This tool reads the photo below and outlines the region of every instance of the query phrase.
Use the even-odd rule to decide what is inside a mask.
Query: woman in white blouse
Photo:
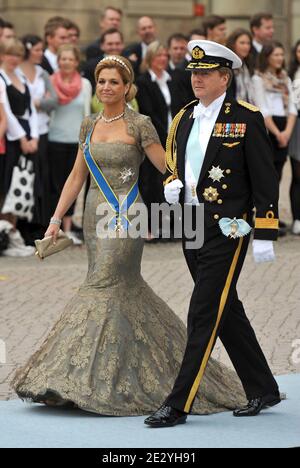
[[[4,196],[8,193],[11,184],[14,167],[18,164],[19,158],[23,154],[35,164],[35,157],[37,152],[39,137],[37,113],[30,94],[25,78],[19,76],[15,71],[23,59],[25,52],[22,42],[15,39],[11,39],[4,42],[2,48],[3,53],[0,74],[0,78],[4,84],[6,91],[4,107],[7,116],[6,151],[5,159],[2,192]],[[24,241],[16,228],[18,219],[16,212],[6,214],[6,219],[14,226],[14,238],[10,238],[13,249],[9,251],[12,256],[22,256],[31,255],[34,249],[26,247]],[[26,227],[24,232],[28,232]]]
[[[298,112],[297,120],[290,143],[289,150],[289,154],[291,158],[292,172],[292,180],[290,192],[292,213],[294,222],[293,221],[292,232],[296,235],[300,235],[300,39],[293,49],[290,68],[290,77],[293,81],[293,89]]]
[[[274,163],[280,179],[281,179],[283,168],[287,159],[288,151],[288,145],[295,125],[297,114],[297,110],[295,105],[292,87],[292,83],[284,67],[285,57],[284,47],[279,42],[273,41],[263,47],[258,59],[258,69],[253,77],[254,103],[261,111],[265,119],[266,126],[269,131],[273,147]]]

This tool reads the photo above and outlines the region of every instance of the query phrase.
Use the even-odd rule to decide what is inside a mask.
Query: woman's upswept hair
[[[123,56],[119,56],[113,55],[114,56],[109,56],[99,62],[95,70],[95,80],[97,84],[99,77],[102,70],[107,69],[117,69],[122,78],[123,82],[126,86],[128,83],[130,86],[128,93],[126,95],[126,102],[132,101],[135,97],[137,92],[137,88],[134,84],[134,72],[131,64],[129,60]]]
[[[27,60],[30,56],[30,52],[32,48],[38,44],[43,43],[43,39],[39,36],[31,34],[27,34],[21,38],[21,40],[25,48],[25,60]]]

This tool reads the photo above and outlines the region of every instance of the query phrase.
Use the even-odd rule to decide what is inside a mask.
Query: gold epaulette
[[[165,185],[178,178],[177,165],[177,145],[176,140],[177,130],[181,120],[186,111],[193,105],[199,102],[196,100],[192,101],[182,108],[174,118],[170,128],[166,144],[166,168],[172,175],[164,182],[164,186]]]
[[[242,100],[237,100],[238,104],[242,106],[243,107],[244,107],[253,112],[259,112],[259,108],[247,102]]]

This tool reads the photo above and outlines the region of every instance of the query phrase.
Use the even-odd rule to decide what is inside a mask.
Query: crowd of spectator
[[[268,13],[255,14],[250,20],[249,29],[238,28],[228,34],[226,20],[216,15],[205,18],[199,26],[186,35],[181,32],[173,33],[164,44],[161,40],[159,30],[153,18],[145,16],[137,20],[138,42],[126,44],[122,31],[123,11],[108,6],[101,15],[99,37],[84,48],[80,41],[81,32],[78,25],[66,18],[57,16],[49,19],[45,26],[43,39],[33,32],[19,38],[12,24],[0,18],[0,230],[9,227],[9,245],[3,246],[0,239],[0,251],[7,256],[32,256],[34,240],[42,237],[76,157],[80,125],[84,117],[92,112],[101,112],[102,106],[95,94],[95,68],[99,61],[108,55],[121,55],[129,59],[133,67],[138,91],[136,99],[128,104],[134,109],[150,117],[164,146],[172,120],[179,110],[194,98],[190,76],[185,67],[190,59],[187,47],[189,41],[195,39],[215,41],[232,49],[242,59],[243,67],[235,72],[228,92],[235,97],[258,106],[264,116],[273,149],[274,164],[280,179],[287,159],[291,160],[292,176],[290,195],[293,218],[292,233],[300,236],[300,40],[296,44],[291,54],[290,65],[286,65],[288,55],[282,44],[275,39],[274,17]],[[154,202],[164,202],[162,176],[146,159],[140,172],[140,190],[147,206]],[[63,222],[63,230],[78,245],[82,244],[81,223],[74,222],[74,211],[82,209],[83,203],[71,207]],[[288,226],[280,221],[281,235],[285,235]]]

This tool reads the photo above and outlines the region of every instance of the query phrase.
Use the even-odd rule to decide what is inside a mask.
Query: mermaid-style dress
[[[62,315],[42,345],[29,360],[25,366],[17,370],[11,385],[20,398],[34,402],[44,402],[49,399],[59,403],[72,403],[83,410],[103,415],[120,416],[147,415],[163,403],[172,389],[180,367],[186,343],[186,327],[170,308],[152,290],[141,276],[141,264],[143,249],[143,239],[102,239],[96,236],[96,226],[99,219],[95,210],[104,199],[96,184],[92,179],[87,199],[84,221],[84,232],[88,255],[89,268],[86,280],[65,308]],[[143,158],[143,149],[159,140],[149,118],[126,109],[125,116],[129,135],[135,137],[136,145],[125,144],[121,142],[107,143],[91,143],[91,152],[117,195],[125,195],[137,177]],[[245,397],[240,382],[234,373],[211,358],[193,407],[193,413],[208,414],[234,409],[244,403]],[[90,116],[83,121],[80,136],[80,144],[83,149],[86,137],[93,127],[96,117]]]

